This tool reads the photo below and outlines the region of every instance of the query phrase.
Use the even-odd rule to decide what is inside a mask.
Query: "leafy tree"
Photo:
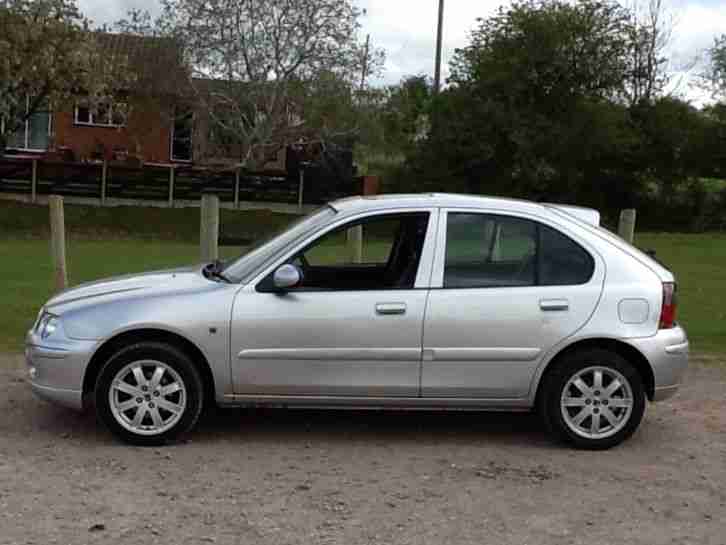
[[[144,12],[130,12],[129,18],[117,24],[117,28],[131,33],[174,37],[193,71],[187,91],[204,107],[211,129],[222,130],[237,146],[240,163],[252,169],[264,160],[263,150],[279,148],[303,138],[310,140],[329,139],[331,126],[320,118],[306,127],[301,122],[312,111],[321,111],[315,102],[330,104],[331,91],[342,101],[349,103],[357,88],[361,72],[374,73],[382,63],[382,52],[364,47],[358,39],[361,12],[348,0],[163,0],[163,12],[156,21]],[[198,79],[213,80],[213,84],[200,84]]]
[[[100,58],[94,35],[89,29],[89,22],[80,12],[74,0],[0,0],[0,116],[4,121],[6,134],[12,133],[37,111],[50,105],[58,107],[74,99],[80,91],[95,97],[107,94],[118,82],[118,72],[110,73],[109,66],[117,67],[123,64],[123,59]],[[4,148],[6,135],[0,135],[0,153]]]
[[[708,49],[707,53],[708,57],[707,69],[703,76],[714,97],[722,101],[726,101],[726,34],[722,34],[714,39],[712,47]]]

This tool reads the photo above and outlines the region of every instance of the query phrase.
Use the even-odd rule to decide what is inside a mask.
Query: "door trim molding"
[[[421,348],[354,348],[277,348],[255,349],[243,349],[238,354],[239,360],[252,359],[262,360],[333,361],[412,361],[419,362],[421,358]]]

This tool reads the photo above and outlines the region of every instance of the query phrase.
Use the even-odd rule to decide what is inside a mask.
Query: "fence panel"
[[[108,166],[106,198],[114,198],[140,200],[148,200],[167,201],[169,194],[169,167],[150,165],[139,167],[112,164]]]
[[[32,161],[17,159],[8,158],[0,160],[0,192],[30,194],[32,190]]]

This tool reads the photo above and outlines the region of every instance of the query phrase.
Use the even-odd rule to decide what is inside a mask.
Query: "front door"
[[[435,230],[434,210],[419,210],[410,212],[380,214],[361,218],[332,229],[278,263],[261,281],[242,290],[236,298],[232,319],[232,353],[235,394],[256,396],[352,396],[356,397],[419,396],[421,337],[427,293],[422,287],[428,280],[427,274],[419,274],[422,263],[433,259],[433,239],[428,246],[432,249],[424,251],[428,230]],[[285,263],[296,264],[303,272],[303,283],[283,293],[274,291],[271,280],[276,268]]]
[[[422,374],[422,397],[518,399],[526,396],[538,364],[550,348],[576,331],[589,319],[599,299],[604,279],[604,266],[600,258],[557,229],[529,218],[462,210],[451,210],[441,215],[432,289],[428,304],[424,332]]]

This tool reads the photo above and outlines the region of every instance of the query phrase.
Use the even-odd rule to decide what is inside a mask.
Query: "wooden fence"
[[[145,201],[149,204],[170,206],[198,206],[202,194],[212,193],[229,206],[240,207],[257,203],[280,203],[303,209],[303,205],[314,205],[338,198],[362,193],[362,179],[335,180],[323,175],[322,169],[312,168],[304,170],[301,177],[278,176],[262,174],[252,175],[234,168],[217,169],[180,165],[145,164],[142,168],[112,163],[73,163],[24,158],[2,157],[0,161],[0,193],[27,196],[33,203],[42,195],[60,195],[73,198],[97,200],[100,205],[125,204],[134,201]]]

